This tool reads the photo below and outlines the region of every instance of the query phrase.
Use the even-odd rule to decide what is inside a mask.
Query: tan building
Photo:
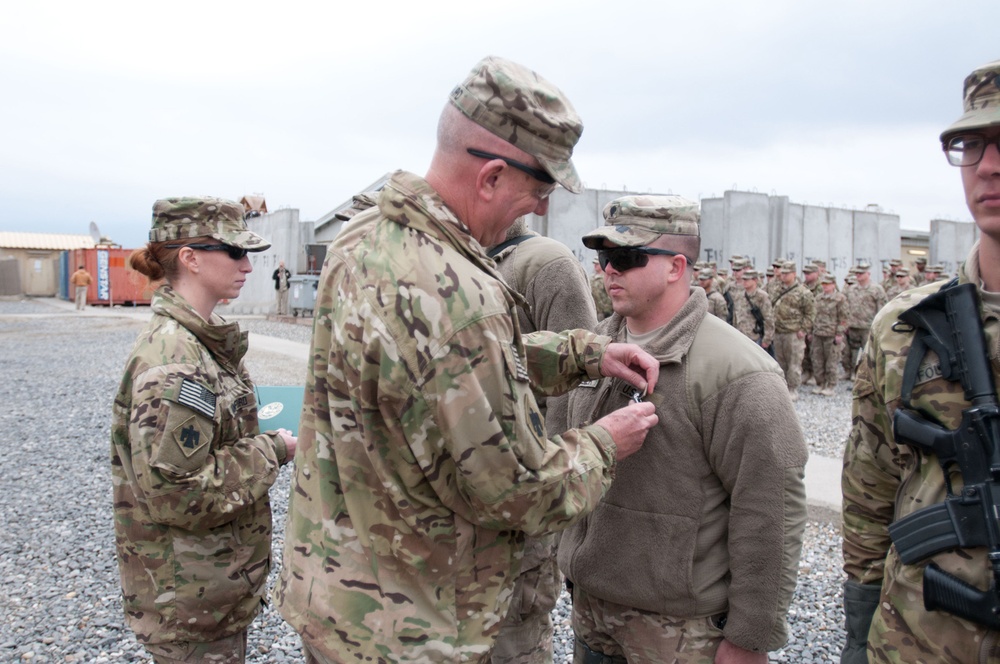
[[[59,296],[60,256],[65,250],[91,248],[95,246],[94,239],[86,235],[16,232],[0,231],[0,295],[23,295],[45,297]]]

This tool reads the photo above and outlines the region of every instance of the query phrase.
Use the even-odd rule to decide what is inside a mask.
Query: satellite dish
[[[89,233],[95,244],[100,244],[102,238],[98,227],[95,221],[91,221],[89,225]]]

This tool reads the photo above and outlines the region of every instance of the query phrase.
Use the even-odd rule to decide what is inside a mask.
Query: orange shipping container
[[[152,292],[147,288],[145,276],[134,272],[126,267],[128,256],[132,253],[132,249],[97,247],[97,248],[69,250],[68,278],[82,264],[93,279],[88,290],[87,305],[149,305]],[[67,293],[72,293],[73,289],[67,286]]]

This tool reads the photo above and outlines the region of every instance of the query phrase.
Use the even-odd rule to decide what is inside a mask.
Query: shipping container
[[[121,305],[132,306],[149,304],[152,293],[144,276],[127,268],[127,259],[133,250],[114,247],[95,247],[97,248],[68,250],[65,266],[65,291],[60,287],[60,293],[65,292],[68,300],[74,298],[74,289],[69,286],[68,281],[73,272],[81,265],[91,274],[92,281],[88,290],[87,305]]]

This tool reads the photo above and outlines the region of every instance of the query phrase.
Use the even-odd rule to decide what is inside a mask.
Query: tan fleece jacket
[[[652,400],[658,407],[659,422],[649,433],[641,450],[620,463],[612,487],[592,514],[563,533],[559,553],[560,569],[588,594],[605,600],[674,617],[693,618],[728,612],[725,638],[740,647],[759,652],[776,649],[787,641],[786,613],[794,590],[806,516],[803,474],[808,451],[779,366],[756,344],[707,312],[706,296],[700,288],[692,288],[688,301],[647,350],[661,361],[660,374]],[[569,400],[569,426],[592,422],[627,403],[631,389],[619,380],[604,378],[592,389],[577,388]],[[625,337],[624,320],[616,314],[598,325],[598,331],[622,342]]]

